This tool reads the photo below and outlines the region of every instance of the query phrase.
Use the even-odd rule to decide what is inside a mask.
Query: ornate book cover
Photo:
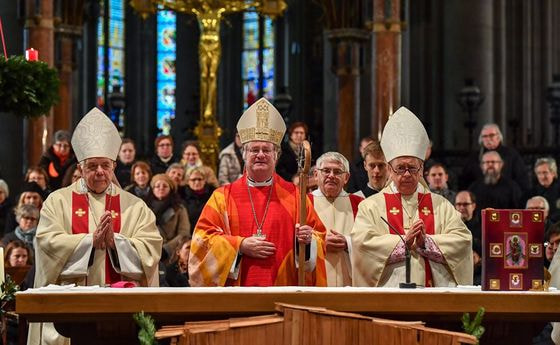
[[[541,289],[543,284],[544,266],[543,260],[544,252],[543,242],[544,236],[544,225],[543,212],[538,210],[488,209],[482,211],[482,244],[483,248],[482,259],[482,290],[520,291],[534,289]]]

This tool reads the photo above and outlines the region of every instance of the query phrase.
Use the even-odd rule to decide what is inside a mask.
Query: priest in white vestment
[[[35,288],[55,284],[64,285],[68,284],[105,286],[121,281],[133,281],[142,286],[158,286],[158,267],[162,246],[162,239],[155,223],[155,216],[142,200],[125,191],[111,182],[114,177],[115,162],[121,142],[117,129],[105,114],[94,108],[81,120],[74,132],[72,144],[79,162],[82,178],[70,186],[58,190],[50,194],[43,206],[35,239],[36,257],[36,265]],[[60,336],[50,323],[31,323],[28,344],[69,344],[69,339]]]
[[[461,220],[460,215],[449,201],[439,195],[431,193],[427,187],[420,182],[423,175],[423,162],[429,142],[427,134],[422,124],[414,114],[402,106],[389,119],[382,134],[381,145],[389,166],[391,182],[383,190],[360,203],[359,208],[351,234],[352,242],[353,286],[383,286],[398,287],[400,282],[405,282],[405,246],[411,250],[411,281],[422,286],[451,286],[472,284],[473,272],[471,243],[472,237],[470,232]],[[391,224],[392,231],[384,220]]]
[[[350,254],[352,250],[350,238],[350,232],[353,226],[358,204],[364,199],[358,196],[349,194],[343,189],[349,178],[349,164],[347,159],[341,154],[337,152],[328,152],[319,157],[316,164],[317,168],[314,173],[317,179],[319,188],[310,193],[310,198],[319,217],[327,229],[326,242],[326,259],[325,263],[327,276],[327,285],[333,287],[352,286],[352,275]]]

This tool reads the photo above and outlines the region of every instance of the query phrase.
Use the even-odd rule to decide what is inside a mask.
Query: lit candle
[[[39,61],[38,54],[39,56],[38,50],[36,50],[32,48],[26,50],[26,54],[25,56],[27,61]]]

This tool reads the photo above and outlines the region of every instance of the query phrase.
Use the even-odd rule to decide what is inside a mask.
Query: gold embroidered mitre
[[[252,141],[266,141],[271,142],[276,145],[280,146],[283,137],[286,130],[286,125],[281,115],[278,111],[269,101],[264,98],[261,98],[249,107],[242,115],[237,124],[237,128],[240,138],[242,144]]]
[[[78,162],[88,158],[101,157],[108,158],[115,161],[117,157],[120,147],[122,141],[118,132],[115,126],[109,118],[102,111],[97,108],[92,108],[81,120],[76,127],[73,134],[71,142],[72,146],[77,158]]]

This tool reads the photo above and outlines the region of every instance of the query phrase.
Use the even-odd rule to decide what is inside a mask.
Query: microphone
[[[399,236],[404,245],[405,249],[405,271],[406,279],[404,283],[403,282],[399,283],[399,288],[412,288],[412,289],[417,287],[416,283],[410,281],[410,259],[411,261],[410,251],[403,237],[383,216],[379,217],[387,224],[390,230],[394,233]]]

